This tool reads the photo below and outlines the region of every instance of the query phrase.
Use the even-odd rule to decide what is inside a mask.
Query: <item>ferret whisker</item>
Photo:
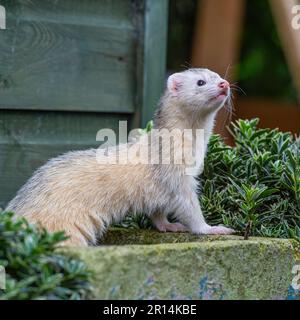
[[[193,68],[193,67],[190,62],[186,61],[182,64],[181,63],[181,67],[187,70],[191,68]]]
[[[239,86],[235,83],[231,84],[230,83],[230,88],[233,89],[234,89],[238,90],[246,96],[247,96],[246,92]]]
[[[227,67],[223,78],[226,80],[228,80],[227,76],[228,76],[229,69],[231,68],[231,64],[229,63]]]
[[[239,88],[231,87],[231,90],[237,92],[241,93],[246,96],[246,94],[243,90]]]

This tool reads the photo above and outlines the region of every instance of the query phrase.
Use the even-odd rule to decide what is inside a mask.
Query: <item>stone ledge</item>
[[[299,246],[296,241],[284,239],[258,238],[252,238],[245,240],[237,236],[197,236],[184,233],[177,234],[169,233],[164,234],[149,230],[111,229],[104,238],[102,246],[83,249],[72,248],[68,249],[85,261],[93,273],[93,291],[90,298],[99,299],[284,299],[299,298],[299,292],[293,291],[291,285],[293,276],[291,272],[294,265],[300,262]]]

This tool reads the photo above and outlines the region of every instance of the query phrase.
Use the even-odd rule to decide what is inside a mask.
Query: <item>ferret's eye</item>
[[[207,83],[203,80],[198,80],[197,85],[199,86],[203,86]]]

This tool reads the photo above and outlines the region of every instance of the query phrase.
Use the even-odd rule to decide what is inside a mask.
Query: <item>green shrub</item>
[[[213,224],[223,223],[248,236],[249,235],[300,239],[300,141],[293,139],[292,134],[281,132],[277,129],[257,129],[258,119],[251,120],[240,120],[233,124],[230,131],[234,138],[236,147],[227,147],[219,136],[215,135],[211,138],[205,162],[204,171],[201,177],[202,191],[200,195],[200,201],[207,220]]]
[[[0,290],[0,299],[77,299],[84,298],[90,289],[89,284],[89,274],[84,263],[70,256],[57,252],[57,245],[66,238],[63,232],[50,233],[44,230],[38,230],[37,227],[28,224],[24,218],[14,218],[12,213],[4,212],[0,212],[0,265],[5,267],[6,275],[6,290]]]
[[[246,238],[250,235],[255,236],[290,238],[300,239],[300,140],[294,140],[292,134],[269,129],[257,129],[258,119],[251,120],[240,120],[232,124],[230,131],[234,138],[236,147],[227,147],[219,135],[212,135],[205,161],[204,171],[200,178],[201,191],[199,197],[204,214],[208,222],[214,225],[219,224],[224,224],[233,228]],[[123,225],[127,227],[134,227],[147,228],[151,227],[151,222],[140,214],[139,216],[125,219]],[[152,130],[147,126],[147,131]]]

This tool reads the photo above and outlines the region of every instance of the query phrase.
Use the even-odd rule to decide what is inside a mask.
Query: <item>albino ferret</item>
[[[216,113],[223,106],[230,95],[230,84],[215,73],[206,69],[190,69],[183,72],[173,74],[168,79],[166,91],[161,99],[154,120],[154,129],[163,132],[169,132],[175,129],[177,137],[186,129],[190,129],[191,137],[184,140],[183,151],[189,151],[199,160],[195,166],[191,166],[189,156],[184,156],[182,163],[177,164],[176,159],[166,164],[160,161],[148,164],[140,160],[146,156],[141,152],[137,152],[133,161],[126,163],[126,146],[131,147],[138,143],[139,139],[117,149],[119,162],[115,163],[106,160],[115,155],[114,152],[98,153],[99,149],[70,152],[50,160],[43,166],[39,168],[8,205],[6,209],[27,218],[31,222],[36,222],[50,231],[64,230],[70,238],[64,243],[68,245],[85,246],[95,243],[110,223],[122,220],[129,213],[143,213],[149,217],[158,230],[175,232],[186,231],[196,234],[230,234],[234,230],[221,226],[211,226],[206,223],[201,210],[197,194],[197,177],[201,172],[203,165],[203,155],[212,132]],[[194,143],[197,129],[204,129],[204,144]],[[169,148],[174,157],[182,137]],[[159,141],[154,146],[160,156],[165,154]],[[178,222],[172,223],[168,221],[168,214],[173,214]],[[188,175],[187,168],[191,169]]]

